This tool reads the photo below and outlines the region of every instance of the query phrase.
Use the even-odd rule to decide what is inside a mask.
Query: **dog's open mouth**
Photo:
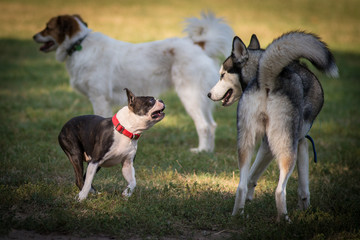
[[[232,95],[233,91],[233,89],[229,89],[225,94],[222,100],[222,105],[225,106],[227,105]]]
[[[54,44],[55,46],[55,42],[53,41],[48,41],[44,43],[45,44],[40,47],[40,51],[44,51],[45,52],[50,49]]]
[[[163,112],[165,108],[165,103],[164,106],[161,110],[154,111],[151,115],[152,119],[157,120],[161,120],[165,115],[165,113]]]

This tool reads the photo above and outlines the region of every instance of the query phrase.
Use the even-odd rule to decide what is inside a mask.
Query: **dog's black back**
[[[105,118],[95,115],[87,115],[75,117],[68,121],[63,127],[58,137],[60,145],[63,149],[78,151],[82,151],[82,155],[86,152],[87,155],[92,157],[94,161],[101,159],[111,146],[113,142],[113,126],[111,118]],[[78,143],[77,147],[73,146]]]
[[[59,134],[58,139],[60,146],[66,154],[73,165],[76,177],[76,184],[81,190],[84,184],[83,163],[84,161],[88,161],[91,159],[86,159],[86,156],[90,156],[92,161],[98,161],[108,152],[114,141],[113,132],[114,130],[111,118],[105,118],[95,115],[86,115],[82,116],[74,117],[65,124]]]

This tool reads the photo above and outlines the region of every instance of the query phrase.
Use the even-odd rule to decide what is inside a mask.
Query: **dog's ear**
[[[259,50],[260,48],[260,44],[256,35],[254,33],[251,37],[250,44],[249,42],[248,49],[256,50]]]
[[[235,36],[233,40],[232,52],[231,56],[235,64],[241,64],[247,61],[248,57],[248,52],[246,47],[242,40],[237,36]]]
[[[135,103],[135,96],[129,89],[125,88],[124,90],[126,90],[126,92],[128,100],[128,106],[130,110],[133,110],[133,107]]]
[[[87,27],[88,27],[88,25],[82,18],[79,14],[74,14],[73,17],[77,18],[79,20]]]
[[[67,35],[71,37],[73,35],[79,30],[79,27],[77,22],[72,16],[66,15],[61,15],[63,16],[58,16],[56,22],[57,20],[57,26],[59,27],[60,31],[63,35],[64,39],[66,34]]]

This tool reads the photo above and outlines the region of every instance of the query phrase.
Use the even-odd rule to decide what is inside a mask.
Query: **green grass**
[[[40,0],[8,1],[0,1],[2,12],[0,19],[0,234],[5,235],[12,229],[32,230],[42,234],[57,233],[80,236],[105,235],[121,238],[134,236],[156,238],[166,236],[192,238],[198,236],[246,239],[360,239],[360,186],[360,169],[359,165],[360,145],[360,42],[358,10],[360,6],[358,1],[317,0],[287,1],[286,6],[280,1],[231,1],[227,2],[211,1],[88,1],[44,1]],[[284,32],[294,29],[300,29],[314,32],[321,36],[333,51],[340,70],[340,79],[329,79],[318,73],[325,92],[325,105],[310,133],[317,143],[318,164],[310,163],[311,207],[306,211],[297,210],[297,175],[296,170],[288,183],[287,194],[288,209],[293,224],[275,224],[276,212],[274,193],[278,177],[278,170],[275,163],[271,164],[259,182],[255,200],[245,206],[249,218],[231,217],[238,179],[236,148],[236,105],[225,109],[217,104],[214,114],[218,123],[215,154],[191,154],[188,149],[197,145],[197,137],[194,125],[174,92],[170,91],[161,96],[167,105],[166,118],[143,135],[140,141],[135,166],[138,185],[133,196],[126,202],[120,195],[126,183],[122,176],[120,166],[100,171],[93,182],[101,195],[91,195],[85,202],[79,203],[74,200],[78,191],[74,183],[74,175],[71,165],[57,143],[57,135],[64,123],[73,116],[92,113],[92,107],[87,99],[70,88],[64,64],[56,62],[53,54],[42,54],[30,37],[42,28],[49,18],[60,13],[80,13],[92,28],[122,40],[137,42],[147,41],[182,35],[181,31],[183,18],[195,15],[207,7],[229,21],[237,34],[247,43],[252,33],[257,34],[263,46]]]

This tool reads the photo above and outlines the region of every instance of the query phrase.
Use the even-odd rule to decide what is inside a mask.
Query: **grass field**
[[[106,236],[116,238],[178,239],[214,238],[255,239],[360,239],[360,158],[360,33],[358,13],[360,2],[356,0],[288,0],[285,5],[282,0],[264,1],[259,0],[247,1],[236,0],[228,1],[191,1],[187,0],[147,1],[113,0],[95,1],[65,0],[60,1],[30,0],[0,0],[0,35],[0,237],[5,236],[13,229],[29,230],[42,234],[58,234],[83,237],[94,236]],[[289,30],[299,29],[317,33],[327,43],[334,54],[340,70],[340,79],[330,79],[316,72],[322,83],[325,94],[325,105],[310,133],[317,143],[318,163],[310,162],[310,177],[311,207],[306,211],[297,210],[297,174],[295,170],[288,184],[287,193],[288,208],[292,224],[275,223],[276,213],[274,194],[278,177],[278,170],[275,162],[271,164],[258,184],[255,200],[245,206],[249,218],[231,217],[239,175],[236,152],[236,105],[226,109],[217,104],[214,115],[218,125],[215,154],[191,154],[188,149],[197,145],[197,137],[194,125],[174,92],[170,91],[160,96],[166,103],[166,118],[146,133],[140,140],[135,166],[138,185],[133,196],[126,202],[121,197],[121,191],[127,185],[122,176],[120,166],[100,171],[93,183],[102,194],[90,197],[86,201],[79,203],[73,200],[79,190],[75,187],[73,169],[57,142],[57,136],[63,124],[73,116],[92,113],[92,107],[87,99],[70,88],[65,66],[55,60],[54,54],[43,54],[38,51],[39,46],[32,41],[32,35],[42,29],[49,18],[55,15],[66,13],[79,13],[92,29],[124,41],[139,42],[156,40],[174,36],[182,36],[182,22],[186,17],[197,16],[202,9],[209,9],[224,17],[243,40],[248,42],[252,33],[257,34],[263,46],[269,44],[272,39]]]

